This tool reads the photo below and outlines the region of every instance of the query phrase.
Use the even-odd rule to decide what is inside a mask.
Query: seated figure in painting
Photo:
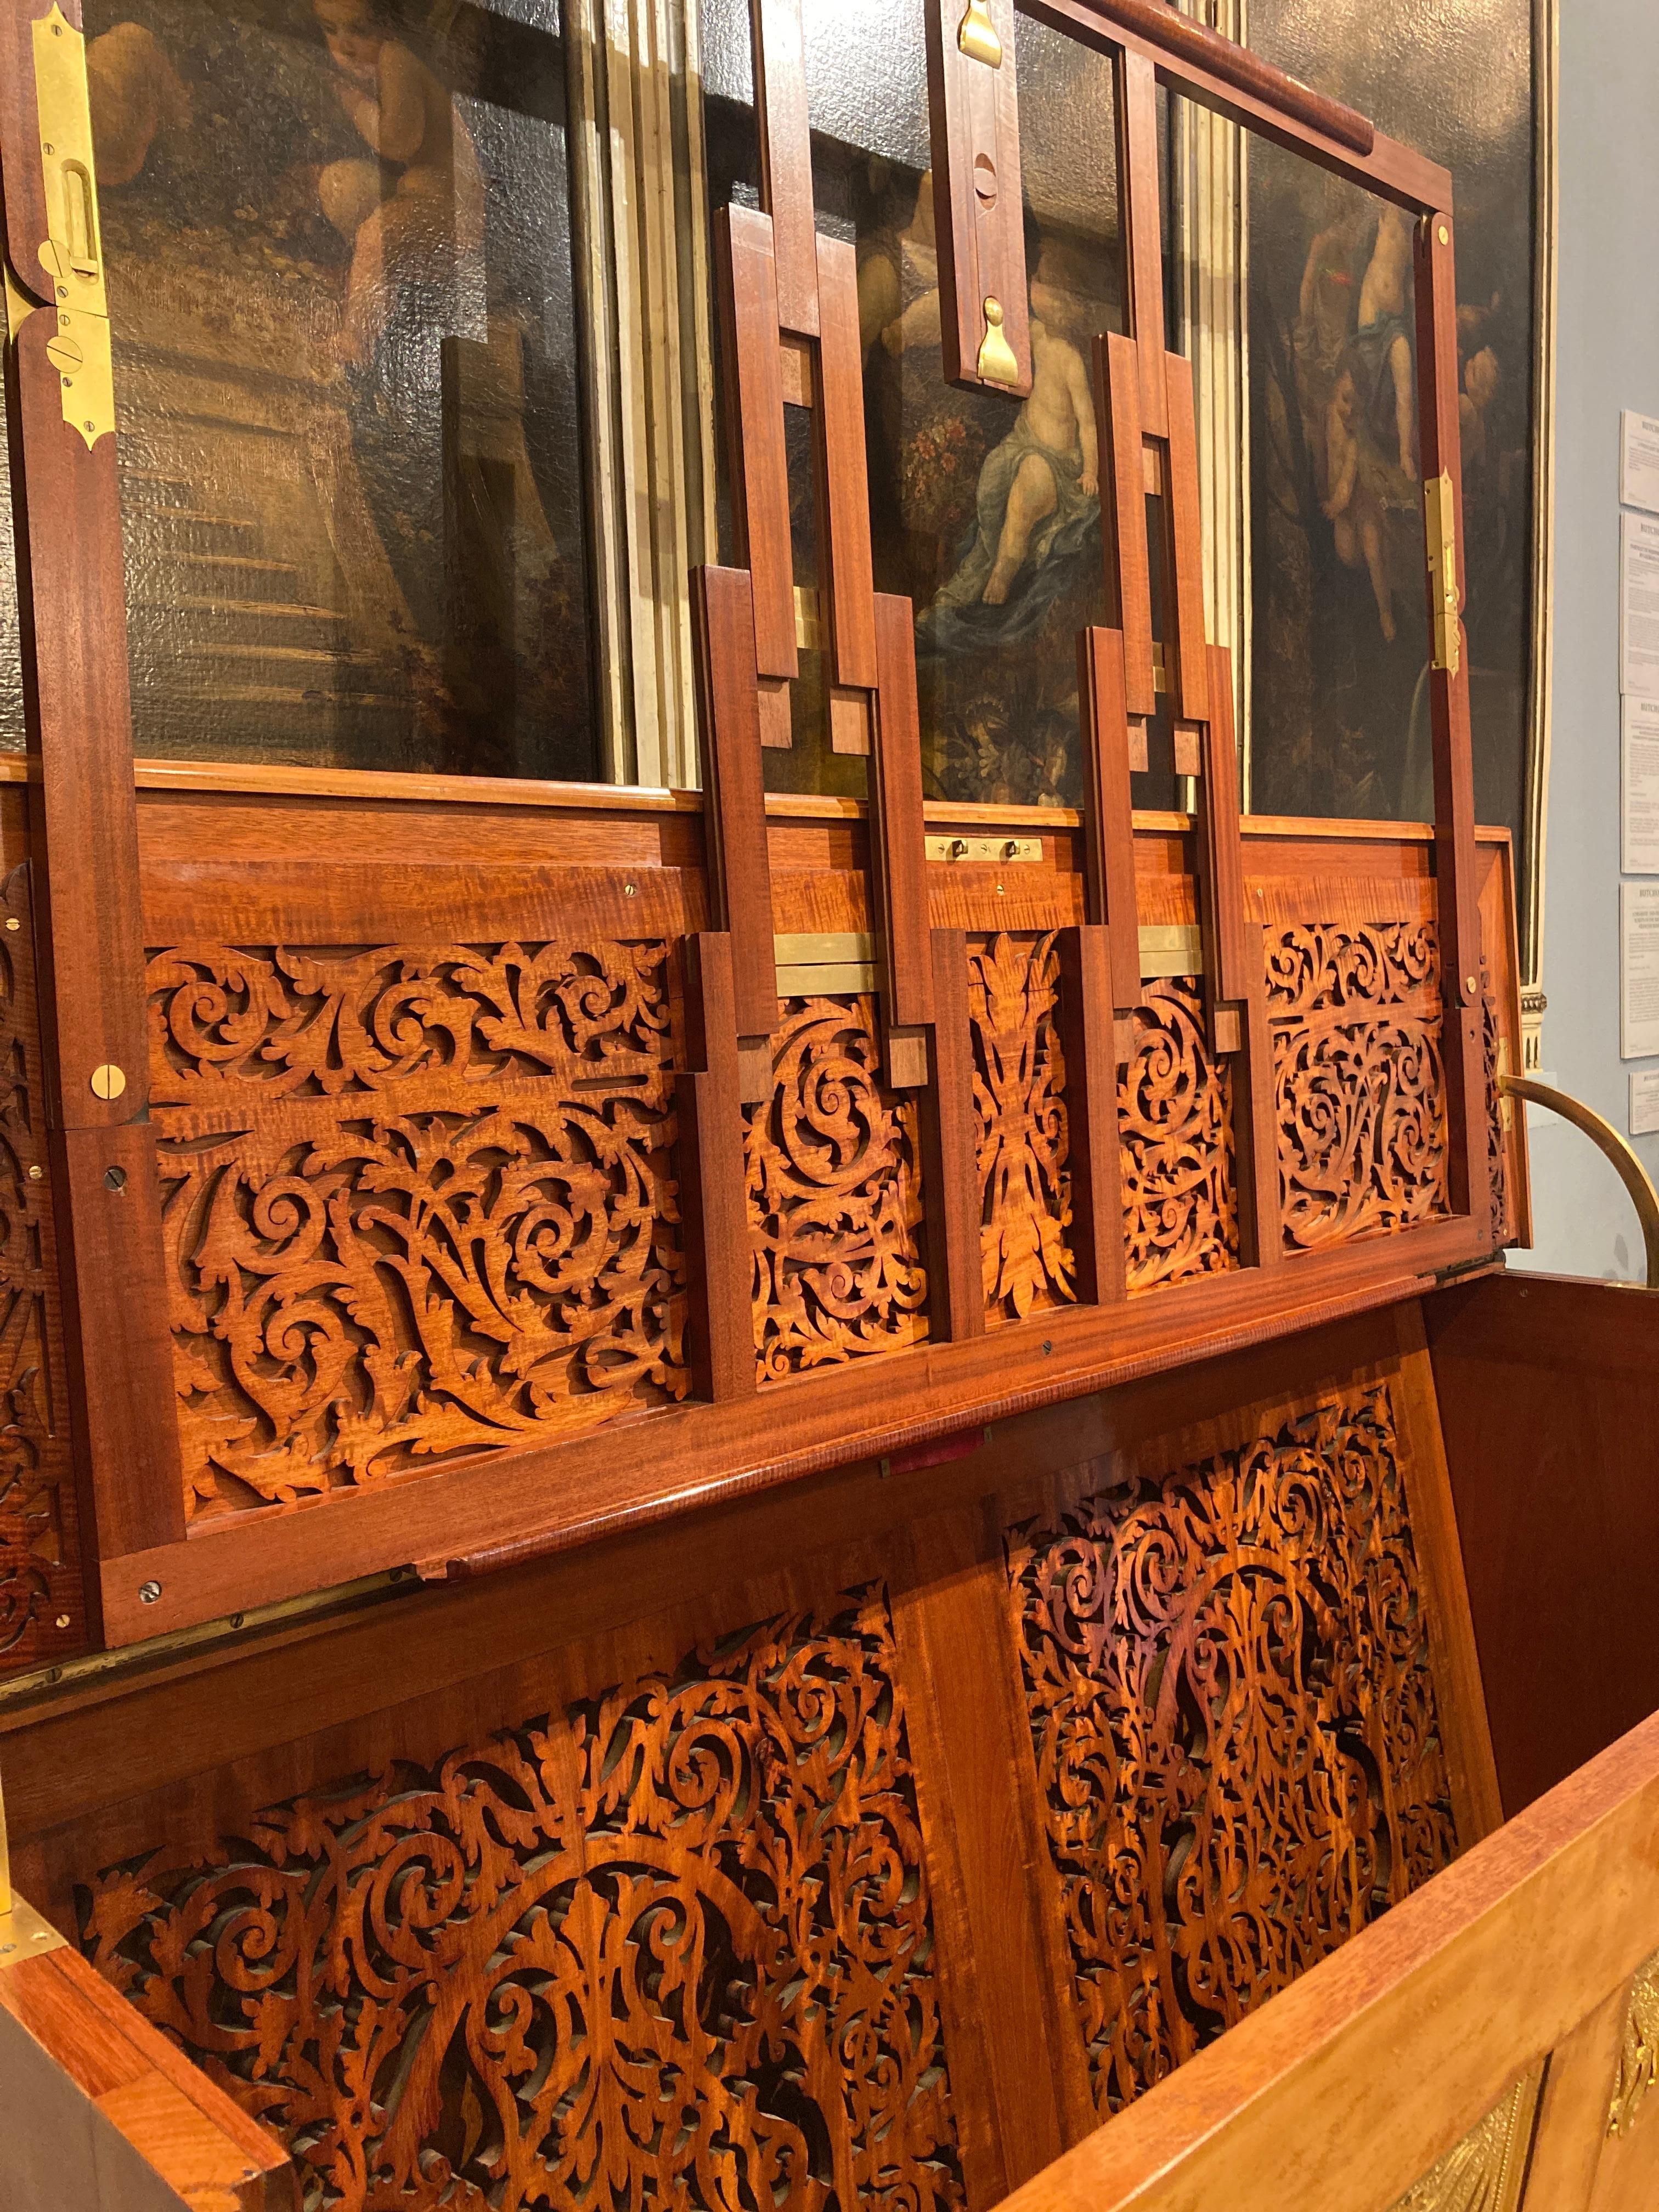
[[[319,198],[329,220],[353,249],[337,353],[347,366],[363,366],[386,327],[398,286],[412,279],[455,287],[461,272],[478,257],[483,240],[483,184],[475,149],[446,87],[428,65],[390,31],[379,0],[315,0],[316,17],[340,79],[337,89],[342,105],[374,158],[350,157],[329,162],[319,176]]]
[[[1348,365],[1340,373],[1328,409],[1326,430],[1329,491],[1322,504],[1325,515],[1333,521],[1335,548],[1345,566],[1357,569],[1363,562],[1370,575],[1383,637],[1391,644],[1398,635],[1384,545],[1386,514],[1376,469],[1355,427],[1357,394],[1354,367]]]
[[[1037,312],[1039,306],[1060,305],[1061,293],[1045,279],[1046,261],[1040,261],[1031,292],[1032,389],[1009,434],[987,457],[978,481],[978,533],[962,565],[936,596],[935,608],[961,607],[976,601],[990,606],[1003,606],[1026,565],[1039,568],[1053,550],[1098,514],[1098,431],[1086,366],[1079,347]]]
[[[1356,350],[1373,383],[1372,402],[1380,418],[1391,398],[1399,469],[1407,482],[1416,483],[1418,472],[1414,453],[1415,420],[1411,340],[1407,322],[1407,277],[1412,258],[1412,231],[1406,215],[1390,204],[1382,210],[1372,255],[1361,287]]]

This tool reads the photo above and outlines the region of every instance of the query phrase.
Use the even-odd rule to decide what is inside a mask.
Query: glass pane
[[[587,536],[565,125],[565,64],[554,0],[423,9],[385,0],[88,0],[88,56],[114,338],[137,750],[140,756],[588,778],[598,773],[588,627]]]
[[[1079,793],[1076,644],[1079,629],[1105,616],[1091,344],[1097,331],[1123,327],[1110,69],[1103,58],[1022,16],[1018,19],[1023,162],[1037,386],[1025,404],[954,390],[943,377],[921,0],[853,0],[839,9],[805,10],[807,79],[814,137],[814,190],[820,228],[856,242],[876,586],[915,603],[926,784],[930,796],[998,803],[1073,804]],[[711,199],[754,198],[757,172],[746,7],[738,0],[704,0],[705,65]],[[862,789],[862,764],[830,755],[818,720],[805,757],[768,760],[774,783],[824,790]]]
[[[1427,723],[1420,492],[1409,471],[1417,447],[1399,385],[1417,356],[1404,220],[1266,146],[1249,148],[1249,370],[1253,398],[1253,804],[1258,811],[1423,819],[1433,813]],[[1457,211],[1457,340],[1462,438],[1467,629],[1477,816],[1522,831],[1528,741],[1535,391],[1531,0],[1486,0],[1451,13],[1424,40],[1392,11],[1352,0],[1275,0],[1250,12],[1250,44],[1267,58],[1354,106],[1451,170]],[[1346,483],[1331,459],[1357,453],[1353,488],[1334,514],[1327,512]],[[1346,427],[1328,428],[1333,405],[1346,412]]]

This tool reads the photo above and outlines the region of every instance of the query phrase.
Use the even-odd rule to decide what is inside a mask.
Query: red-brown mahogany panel
[[[1659,1295],[1617,1285],[1512,1272],[1444,1289],[1425,1304],[1447,1455],[1505,1811],[1512,1816],[1659,1705],[1659,1497],[1651,1440],[1659,1431]]]

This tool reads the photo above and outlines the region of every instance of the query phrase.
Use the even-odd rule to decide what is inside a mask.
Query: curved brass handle
[[[1567,1093],[1526,1079],[1506,1074],[1498,1077],[1500,1091],[1542,1106],[1561,1115],[1588,1135],[1611,1162],[1636,1206],[1644,1240],[1647,1288],[1659,1290],[1659,1194],[1641,1162],[1624,1136],[1598,1114]]]

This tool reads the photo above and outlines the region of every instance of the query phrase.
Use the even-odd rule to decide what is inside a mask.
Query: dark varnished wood
[[[1133,340],[1109,332],[1097,337],[1094,349],[1095,386],[1100,435],[1103,532],[1122,647],[1127,712],[1143,720],[1157,713],[1148,556],[1139,356]]]
[[[688,1072],[679,1079],[681,1164],[688,1281],[691,1299],[687,1350],[698,1394],[719,1404],[752,1398],[756,1385],[746,1212],[741,1144],[741,1100],[731,939],[705,932],[687,940]]]
[[[760,149],[761,203],[773,226],[778,321],[782,331],[809,337],[819,332],[818,264],[813,203],[810,136],[800,0],[754,0],[751,8],[753,67]]]
[[[1120,223],[1125,258],[1125,300],[1139,369],[1140,422],[1146,436],[1162,438],[1167,434],[1164,307],[1155,71],[1149,57],[1125,48],[1118,52],[1115,76]],[[1134,458],[1126,454],[1120,465],[1127,476]]]
[[[760,677],[780,683],[798,674],[789,490],[779,334],[779,311],[770,218],[734,203],[717,211],[714,225],[716,255],[716,295],[720,317],[736,558],[752,575],[757,663]]]
[[[1085,923],[1060,933],[1061,1010],[1071,1147],[1073,1235],[1077,1262],[1077,1295],[1080,1300],[1103,1305],[1115,1303],[1126,1294],[1125,1246],[1117,1106],[1118,1091],[1113,982],[1113,931],[1105,923]]]
[[[933,1021],[930,1039],[930,1089],[922,1104],[923,1174],[933,1197],[927,1247],[933,1332],[946,1341],[960,1342],[983,1334],[986,1308],[981,1288],[981,1227],[975,1154],[972,1059],[969,1042],[968,936],[964,930],[934,928],[929,937]]]
[[[1203,577],[1203,533],[1200,500],[1191,365],[1182,356],[1166,356],[1167,491],[1165,507],[1170,526],[1174,627],[1173,651],[1165,650],[1171,673],[1176,714],[1181,718],[1201,724],[1211,714],[1210,681],[1205,629]]]
[[[739,1038],[755,1042],[769,1036],[777,1020],[772,890],[763,788],[750,580],[742,571],[702,568],[692,574],[692,605],[699,676],[699,732],[708,811],[706,814],[708,869],[714,926],[730,937],[735,1023]]]
[[[963,52],[957,38],[964,9],[957,0],[927,0],[925,10],[936,228],[945,378],[958,386],[1024,396],[1031,386],[1028,276],[1025,263],[1014,27],[1015,0],[987,0],[1002,49],[1000,66],[994,70]],[[1003,311],[1001,331],[1015,358],[1018,375],[1012,384],[981,379],[977,372],[988,298],[995,298]]]
[[[823,307],[819,348],[819,396],[816,418],[828,555],[829,630],[835,680],[841,686],[873,690],[878,680],[861,351],[859,345],[856,250],[846,242],[823,237],[817,241],[819,293]]]

